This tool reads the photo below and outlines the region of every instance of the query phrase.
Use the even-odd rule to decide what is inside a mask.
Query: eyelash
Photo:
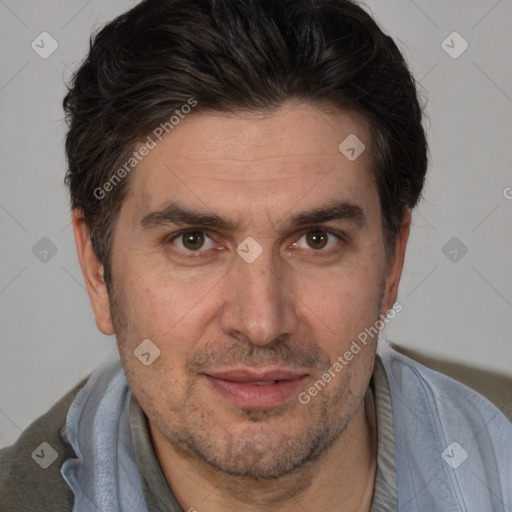
[[[325,228],[317,227],[311,227],[302,233],[298,240],[312,232],[320,231],[326,234],[330,237],[334,237],[342,244],[347,242],[347,238],[346,235]],[[174,241],[190,233],[201,233],[211,240],[213,240],[204,229],[198,229],[189,228],[173,234],[171,237],[167,237],[164,242],[172,245]],[[208,257],[209,250],[185,251],[177,249],[180,253],[181,256],[192,258]],[[316,250],[311,248],[310,251],[314,257],[320,257],[330,255],[339,251],[341,249],[338,244],[336,247],[325,250],[321,249]]]

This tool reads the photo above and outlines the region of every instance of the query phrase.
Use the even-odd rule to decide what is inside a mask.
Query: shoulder
[[[24,431],[13,445],[0,450],[0,509],[11,512],[34,511],[32,510],[58,512],[71,511],[73,506],[73,495],[67,484],[60,473],[60,467],[66,459],[76,456],[71,446],[61,438],[60,432],[65,423],[69,407],[78,392],[88,379],[84,379],[55,404],[49,411],[35,421]]]
[[[500,410],[485,397],[458,381],[444,374],[429,368],[409,357],[398,352],[389,346],[379,347],[379,356],[385,369],[392,392],[398,397],[408,402],[418,400],[425,406],[430,405],[428,409],[432,415],[441,419],[460,420],[476,427],[484,420],[489,428],[498,428],[502,426],[512,434],[512,424]]]
[[[429,368],[387,346],[379,347],[378,356],[384,368],[389,385],[392,407],[397,473],[402,501],[410,504],[410,510],[419,510],[427,503],[431,506],[440,506],[437,501],[443,496],[444,510],[458,510],[461,502],[483,510],[501,510],[504,504],[512,507],[512,424],[500,410],[483,396],[457,381]],[[435,496],[428,492],[436,488]],[[423,488],[421,493],[411,491]]]

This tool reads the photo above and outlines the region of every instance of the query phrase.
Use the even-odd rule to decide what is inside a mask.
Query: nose
[[[297,314],[295,306],[296,298],[293,293],[293,277],[288,269],[274,260],[270,250],[264,250],[262,254],[250,264],[237,256],[234,267],[228,275],[226,284],[224,305],[221,321],[222,328],[225,333],[238,339],[245,339],[256,345],[262,346],[268,344],[282,336],[291,334],[295,331],[297,324]]]

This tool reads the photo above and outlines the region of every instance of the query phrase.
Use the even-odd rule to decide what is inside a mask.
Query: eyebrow
[[[228,232],[237,232],[240,228],[239,224],[214,213],[193,210],[173,201],[167,203],[162,209],[146,214],[139,223],[142,227],[147,230],[170,225],[180,226],[189,225],[212,228]],[[363,209],[358,205],[345,201],[331,201],[325,205],[306,211],[294,214],[287,220],[279,220],[279,225],[283,222],[291,226],[302,226],[310,224],[319,224],[335,220],[350,222],[361,229],[368,223]]]

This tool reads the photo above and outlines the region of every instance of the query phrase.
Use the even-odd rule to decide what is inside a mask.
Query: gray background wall
[[[388,33],[397,39],[426,95],[432,162],[424,199],[416,212],[399,297],[403,309],[386,329],[387,338],[402,345],[448,359],[512,375],[512,143],[511,0],[368,0],[367,5]],[[134,5],[135,1],[69,0],[0,0],[0,150],[2,165],[0,172],[0,254],[0,447],[12,443],[24,428],[116,348],[114,339],[104,337],[96,329],[75,252],[66,193],[62,182],[65,169],[63,142],[65,131],[61,103],[65,90],[63,82],[84,56],[91,30]]]

